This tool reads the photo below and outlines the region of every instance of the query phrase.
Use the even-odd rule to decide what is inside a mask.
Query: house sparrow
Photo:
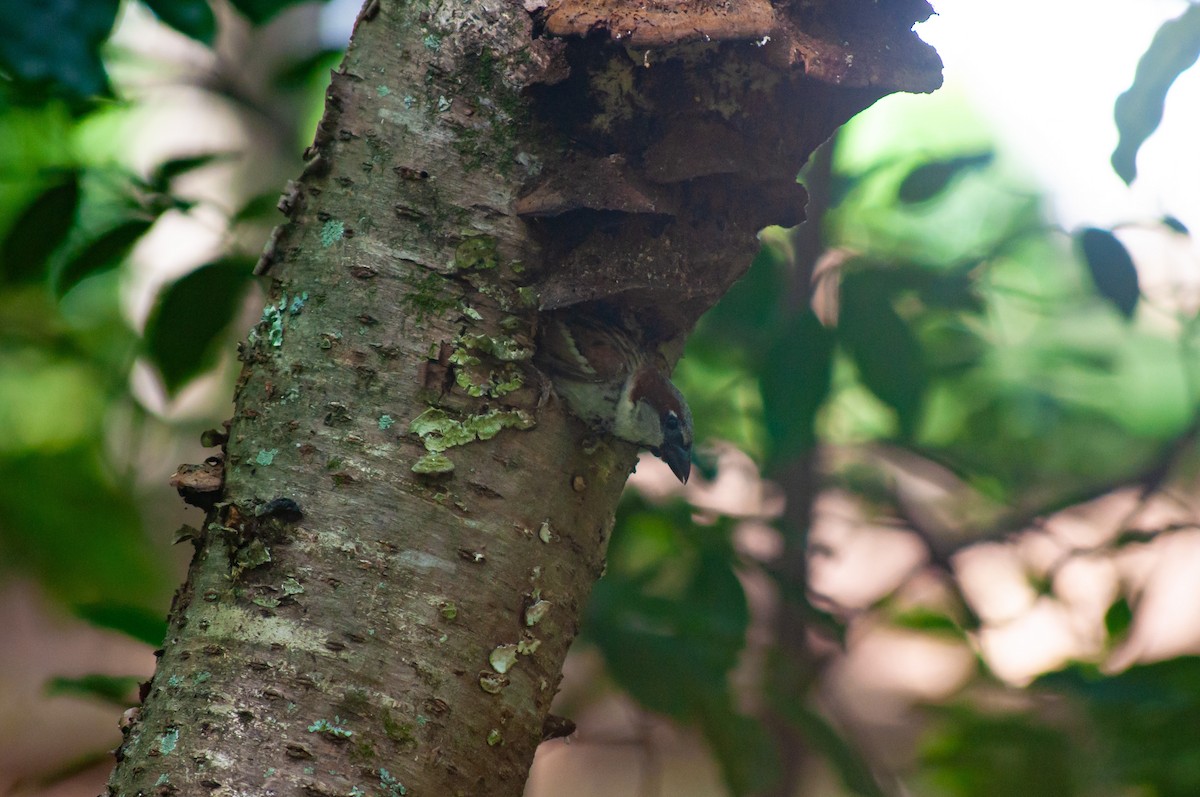
[[[693,427],[690,411],[682,395],[661,370],[665,365],[654,351],[648,352],[626,328],[581,312],[545,314],[536,359],[551,378],[556,391],[573,413],[598,432],[609,434],[648,449],[665,462],[680,481],[686,483],[690,474]]]

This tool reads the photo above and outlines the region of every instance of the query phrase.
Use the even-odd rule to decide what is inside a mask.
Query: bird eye
[[[665,417],[663,421],[663,425],[667,430],[674,431],[678,430],[680,427],[680,421],[677,415],[673,412],[669,412]]]

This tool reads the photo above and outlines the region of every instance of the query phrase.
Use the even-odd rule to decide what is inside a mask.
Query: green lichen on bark
[[[454,99],[469,106],[471,113],[457,125],[453,145],[466,171],[473,172],[489,167],[506,177],[518,167],[519,144],[530,123],[527,106],[516,89],[506,85],[501,78],[503,69],[528,57],[528,52],[518,51],[507,62],[491,48],[483,46],[477,54],[468,54],[459,70],[449,81]]]
[[[321,227],[320,237],[322,246],[327,248],[340,241],[345,237],[345,223],[339,220],[329,220]]]
[[[431,270],[425,271],[416,269],[406,272],[406,291],[401,300],[405,312],[419,322],[424,323],[431,317],[438,317],[458,304],[460,299],[444,275]]]
[[[430,475],[447,474],[453,472],[455,468],[453,461],[440,452],[429,452],[418,459],[411,468],[413,473],[421,475]]]
[[[483,235],[473,235],[466,238],[457,246],[455,252],[454,267],[460,270],[475,270],[494,269],[500,264],[495,237]]]
[[[533,347],[522,345],[511,337],[471,333],[465,333],[459,336],[458,341],[466,348],[485,353],[503,362],[521,362],[531,360],[534,353]]]
[[[419,436],[427,451],[437,453],[478,440],[490,440],[505,428],[524,430],[532,428],[536,423],[531,415],[521,410],[492,410],[476,415],[470,415],[460,419],[453,417],[443,409],[429,407],[410,423],[408,431]]]

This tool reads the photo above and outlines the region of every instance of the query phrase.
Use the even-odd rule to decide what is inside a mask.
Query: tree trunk
[[[539,312],[599,301],[635,318],[674,357],[690,327],[749,265],[761,226],[799,221],[804,197],[792,174],[837,125],[888,91],[935,89],[941,65],[909,29],[930,11],[923,2],[725,3],[708,0],[644,2],[370,1],[364,8],[300,179],[280,199],[289,221],[276,231],[258,269],[271,279],[269,304],[242,349],[243,370],[224,454],[223,486],[218,462],[180,479],[181,493],[209,509],[187,582],[176,595],[166,642],[139,715],[129,717],[110,794],[520,795],[581,609],[602,566],[614,508],[637,452],[619,441],[601,440],[566,412],[532,362]]]

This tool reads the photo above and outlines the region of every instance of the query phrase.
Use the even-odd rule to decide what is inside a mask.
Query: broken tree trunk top
[[[925,0],[895,0],[891,2],[856,2],[852,0],[829,0],[801,3],[761,0],[544,0],[532,0],[534,7],[542,7],[546,33],[561,37],[580,37],[606,33],[614,40],[633,47],[658,48],[694,42],[747,41],[762,47],[779,66],[801,70],[814,79],[842,86],[886,86],[894,90],[929,92],[941,85],[941,64],[934,50],[910,32],[913,24],[928,18],[933,11]]]

